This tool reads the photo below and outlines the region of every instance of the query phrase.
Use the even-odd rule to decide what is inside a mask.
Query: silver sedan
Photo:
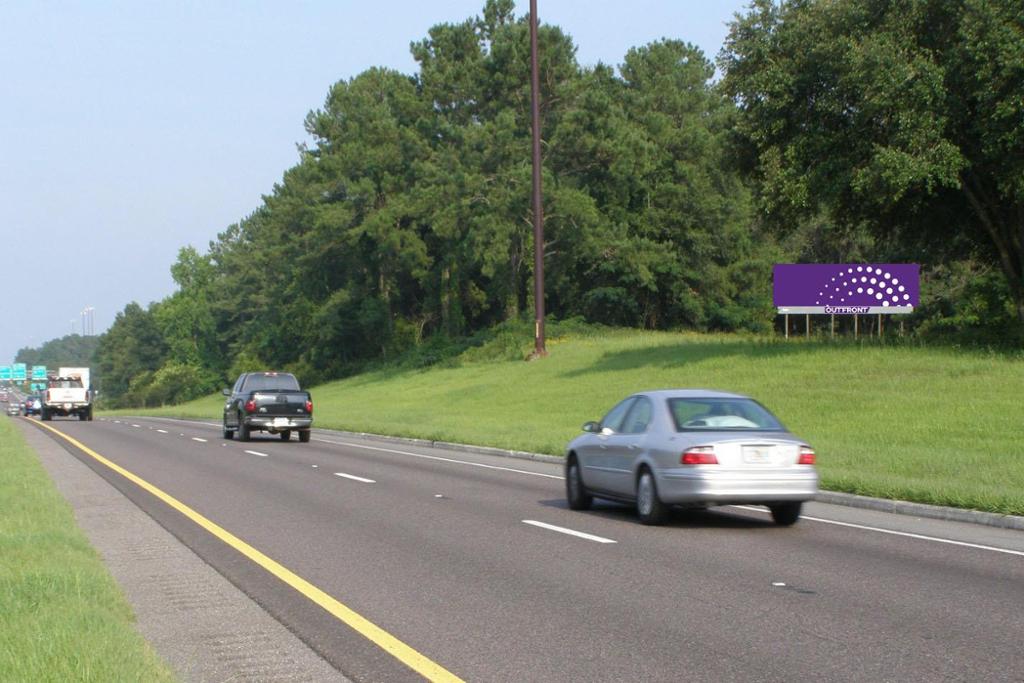
[[[776,524],[791,525],[798,521],[803,501],[813,499],[819,488],[813,449],[803,440],[788,432],[773,414],[756,401],[743,395],[706,390],[680,389],[637,393],[620,402],[600,421],[583,424],[584,433],[569,443],[566,454],[565,477],[569,507],[575,510],[589,509],[594,496],[636,504],[640,521],[648,525],[664,523],[671,506],[702,507],[727,504],[750,504],[767,505]]]

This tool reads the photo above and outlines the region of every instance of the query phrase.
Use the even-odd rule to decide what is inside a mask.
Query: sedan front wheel
[[[588,494],[585,488],[581,477],[580,468],[577,460],[573,457],[568,466],[566,476],[566,488],[568,504],[571,510],[586,510],[590,508],[593,500],[592,496]]]

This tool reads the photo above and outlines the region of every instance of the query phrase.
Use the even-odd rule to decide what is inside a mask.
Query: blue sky
[[[0,0],[0,246],[3,293],[0,297],[0,364],[10,363],[18,349],[81,330],[81,310],[93,306],[96,333],[104,331],[127,303],[159,301],[175,289],[169,271],[180,247],[191,244],[203,251],[221,230],[254,210],[287,168],[297,163],[296,144],[305,141],[304,116],[321,105],[331,84],[374,66],[387,66],[412,75],[417,70],[408,48],[435,24],[459,21],[480,14],[485,0],[380,0],[212,1]],[[746,6],[741,1],[641,0],[538,0],[540,21],[558,25],[575,39],[580,64],[619,64],[629,48],[667,37],[692,42],[713,58],[721,47],[731,17]],[[517,0],[516,16],[528,11],[528,0]]]

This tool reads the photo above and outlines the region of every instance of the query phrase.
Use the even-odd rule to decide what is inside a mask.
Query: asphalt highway
[[[317,430],[308,445],[259,434],[249,443],[224,440],[214,425],[157,419],[121,418],[88,422],[56,420],[47,424],[75,441],[46,432],[100,474],[349,678],[359,681],[453,680],[482,681],[1024,681],[1024,533],[819,504],[805,505],[805,518],[792,528],[777,528],[760,508],[731,507],[705,513],[678,513],[666,527],[642,527],[629,508],[606,502],[585,513],[568,511],[558,465],[364,440]]]

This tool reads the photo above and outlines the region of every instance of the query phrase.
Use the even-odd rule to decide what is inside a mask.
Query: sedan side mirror
[[[582,427],[582,431],[590,433],[596,433],[600,431],[600,423],[593,421],[587,421]]]
[[[230,396],[231,394],[231,389],[227,388],[222,388],[221,393],[225,396]]]

